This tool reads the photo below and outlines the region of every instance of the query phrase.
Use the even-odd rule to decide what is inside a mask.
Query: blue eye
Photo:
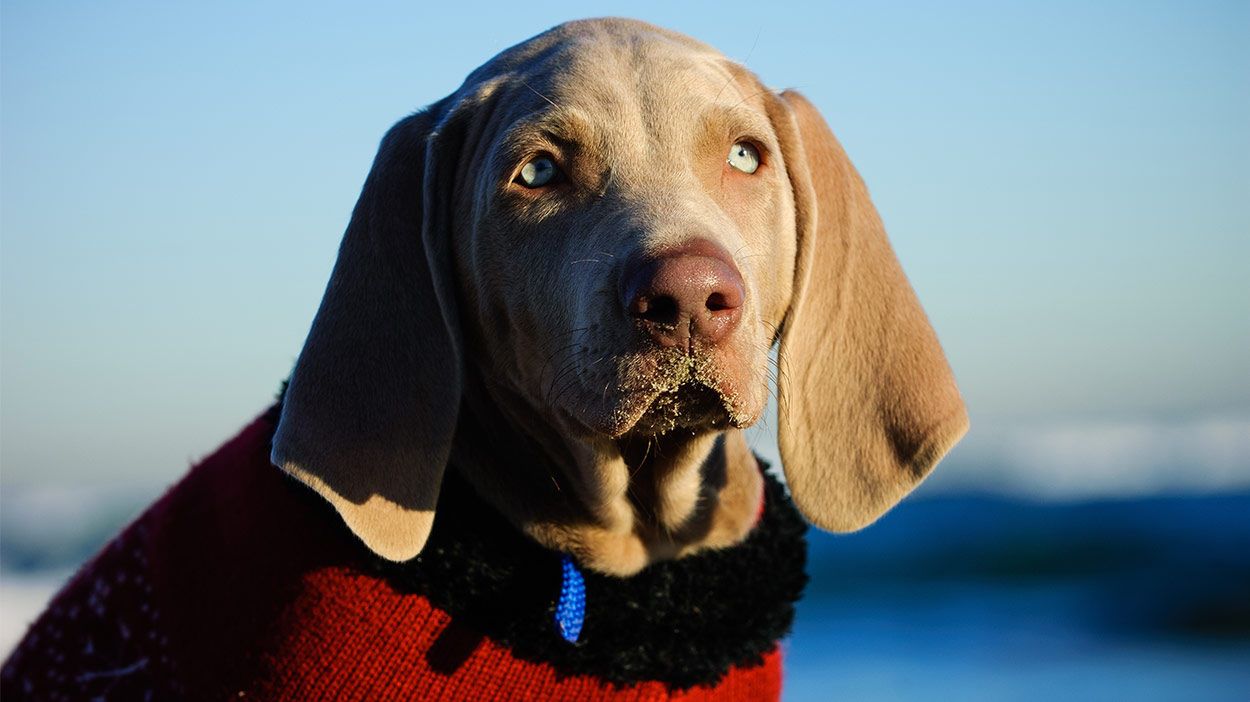
[[[760,164],[760,158],[759,153],[755,146],[747,142],[737,142],[732,146],[727,159],[729,165],[735,169],[747,174],[753,174],[758,168]]]
[[[532,159],[523,166],[516,179],[522,186],[532,189],[541,187],[552,182],[560,172],[552,158],[548,156],[539,156]]]

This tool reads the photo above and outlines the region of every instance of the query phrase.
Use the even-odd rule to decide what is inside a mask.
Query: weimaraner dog
[[[866,188],[818,112],[799,93],[769,91],[741,65],[682,35],[630,21],[571,23],[504,53],[473,73],[455,94],[398,124],[384,141],[342,245],[336,268],[292,378],[273,452],[274,461],[327,498],[366,545],[388,559],[417,556],[432,525],[443,472],[453,464],[490,503],[533,539],[604,572],[628,576],[656,560],[736,543],[752,526],[762,481],[741,430],[759,419],[767,402],[768,351],[779,342],[779,439],[784,474],[800,511],[818,527],[844,532],[868,525],[913,488],[967,429],[966,413],[941,349],[889,245]],[[549,475],[500,467],[519,463],[543,466]]]
[[[199,466],[70,582],[4,668],[4,695],[236,698],[258,699],[662,699],[679,689],[687,700],[775,698],[781,681],[776,639],[785,634],[802,581],[802,523],[781,536],[790,502],[748,449],[742,430],[761,419],[769,395],[770,351],[778,347],[779,444],[786,485],[800,513],[820,528],[846,532],[870,524],[910,491],[967,430],[966,411],[937,340],[894,255],[864,185],[817,110],[798,93],[768,90],[744,67],[688,37],[627,19],[567,23],[505,51],[471,74],[455,93],[397,124],[384,139],[343,239],[338,260],[280,406]],[[797,543],[783,574],[775,563]],[[562,641],[549,631],[553,611]]]

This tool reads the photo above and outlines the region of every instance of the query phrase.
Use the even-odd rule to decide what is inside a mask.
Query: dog
[[[203,463],[118,537],[57,596],[3,669],[5,698],[492,699],[776,699],[781,683],[778,648],[802,587],[802,517],[824,530],[853,531],[874,521],[914,487],[968,429],[964,405],[937,340],[891,249],[863,183],[817,110],[797,92],[768,90],[749,71],[696,40],[635,20],[572,21],[506,50],[472,73],[454,94],[399,122],[384,138],[344,237],[331,279],[279,404]],[[765,410],[774,347],[784,490],[752,455],[742,434]]]

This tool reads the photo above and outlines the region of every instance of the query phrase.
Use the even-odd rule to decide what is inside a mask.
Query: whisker
[[[551,400],[556,398],[552,394],[556,385],[567,375],[571,377],[571,382],[576,382],[577,378],[573,372],[577,360],[586,350],[584,347],[577,353],[572,354],[562,362],[558,369],[553,372],[552,380],[548,387],[547,398]]]
[[[542,372],[545,372],[547,368],[552,362],[554,358],[565,350],[578,346],[581,342],[579,339],[563,347],[557,349],[552,352],[545,361],[540,372],[540,378]]]
[[[559,106],[554,102],[538,91],[531,86],[523,80],[521,80],[522,85],[551,105],[559,110]]]
[[[754,51],[762,34],[763,29],[762,25],[757,32],[756,36],[750,49],[748,52],[746,57],[741,63],[745,68]]]
[[[544,402],[549,402],[552,398],[552,393],[556,384],[564,374],[572,370],[573,363],[588,351],[581,343],[580,339],[556,350],[546,359],[540,372],[540,379],[542,373],[546,373],[550,367],[552,376],[544,393]],[[570,354],[556,366],[553,362],[558,355],[567,350],[580,346],[576,352]],[[573,333],[588,331],[589,327],[574,331]]]
[[[751,47],[746,56],[740,63],[744,68],[751,57],[762,34],[762,26],[758,31]],[[718,92],[713,100],[714,103],[718,99],[720,94],[730,85],[734,82],[735,78],[732,74],[729,79]]]
[[[731,107],[735,107],[757,96],[768,93],[772,93],[778,95],[782,92],[781,89],[764,89],[747,96],[733,106]]]
[[[553,406],[562,404],[565,396],[577,387],[577,378],[573,377],[558,388],[548,401],[549,404]]]
[[[713,102],[714,104],[718,99],[720,94],[722,94],[725,89],[734,82],[735,78],[731,73],[730,78],[726,81],[722,87],[714,97]]]

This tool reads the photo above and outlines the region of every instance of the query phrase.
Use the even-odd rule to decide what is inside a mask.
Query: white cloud
[[[1073,499],[1097,497],[1129,497],[1168,492],[1205,492],[1250,489],[1250,416],[1220,416],[1181,421],[1141,420],[1061,422],[988,426],[975,426],[973,431],[932,477],[930,491],[974,489],[1048,499]]]

